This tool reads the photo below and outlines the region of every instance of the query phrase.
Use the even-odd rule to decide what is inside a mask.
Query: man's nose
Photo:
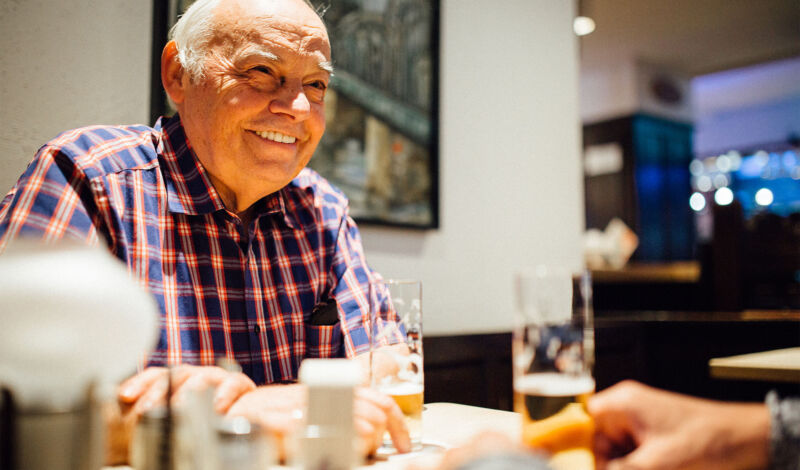
[[[283,83],[278,94],[270,103],[269,110],[276,114],[284,114],[291,117],[295,120],[302,121],[309,117],[311,109],[311,105],[309,100],[301,83],[292,83],[287,81]]]

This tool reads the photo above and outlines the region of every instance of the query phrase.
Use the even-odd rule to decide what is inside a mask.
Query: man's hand
[[[227,412],[228,417],[242,416],[264,428],[271,436],[276,445],[279,460],[284,463],[289,455],[293,455],[296,450],[291,447],[292,442],[286,438],[298,431],[307,397],[307,392],[304,386],[297,384],[289,385],[273,385],[261,386],[241,396],[230,408]]]
[[[765,468],[768,456],[769,416],[766,406],[758,404],[733,404],[700,399],[656,389],[631,381],[625,381],[595,395],[588,403],[588,409],[596,423],[595,452],[598,469],[685,469],[728,470]]]
[[[241,372],[230,372],[216,366],[202,366],[180,365],[172,368],[171,387],[173,403],[179,403],[184,400],[188,392],[194,390],[199,390],[209,387],[216,387],[214,398],[214,407],[216,412],[225,413],[240,396],[257,388],[252,380]],[[123,382],[119,388],[118,400],[124,405],[130,406],[135,414],[139,416],[156,405],[165,403],[168,386],[167,375],[169,369],[158,367],[151,367]]]
[[[395,446],[399,453],[405,453],[411,451],[411,444],[409,434],[402,411],[392,398],[370,388],[365,387],[356,389],[354,408],[355,428],[361,439],[361,449],[364,455],[371,455],[381,446],[384,434],[387,430]]]
[[[363,371],[365,379],[363,383],[366,387],[357,389],[355,406],[356,424],[356,429],[362,439],[362,450],[366,456],[373,454],[382,444],[384,432],[388,431],[397,450],[401,453],[409,452],[411,448],[409,433],[401,410],[391,397],[369,388],[370,380],[378,381],[385,376],[396,375],[398,371],[398,363],[391,357],[398,356],[409,356],[409,350],[405,343],[381,347],[381,354],[375,354],[370,359],[370,353],[363,353],[355,357],[356,362],[360,364]]]
[[[127,462],[129,445],[135,426],[143,414],[154,407],[165,403],[168,386],[167,379],[168,369],[161,367],[150,367],[123,382],[119,387],[117,396],[118,406],[108,406],[105,411],[108,433],[108,438],[106,462],[110,464],[121,464]],[[214,398],[214,407],[216,412],[225,413],[240,396],[256,388],[251,379],[239,372],[229,372],[219,367],[180,365],[171,369],[172,373],[172,403],[180,404],[191,390],[199,390],[211,386],[216,387]]]
[[[289,448],[289,441],[285,437],[299,431],[300,417],[305,409],[307,397],[307,388],[302,385],[272,385],[260,387],[242,396],[228,411],[228,416],[243,416],[267,429],[275,440],[282,462],[296,450]],[[410,448],[410,440],[402,413],[394,401],[389,397],[368,388],[358,388],[355,393],[354,402],[354,426],[360,441],[360,449],[363,455],[368,455],[374,452],[382,442],[384,432],[388,431],[400,452],[408,452]]]

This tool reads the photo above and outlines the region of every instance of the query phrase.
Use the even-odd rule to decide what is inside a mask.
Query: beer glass
[[[554,468],[587,469],[595,468],[591,451],[594,427],[591,419],[585,411],[586,400],[594,392],[595,384],[591,372],[594,350],[591,298],[591,281],[587,272],[575,273],[566,268],[557,266],[538,266],[518,273],[516,279],[516,292],[517,304],[512,344],[514,409],[522,415],[522,440],[527,445],[548,451],[552,455],[551,464]]]
[[[413,450],[421,450],[423,396],[424,388],[422,334],[421,282],[416,280],[387,280],[370,283],[371,324],[370,331],[370,379],[372,387],[393,398],[403,412],[410,435]],[[378,454],[388,454],[395,451],[388,433],[384,437],[384,443]]]

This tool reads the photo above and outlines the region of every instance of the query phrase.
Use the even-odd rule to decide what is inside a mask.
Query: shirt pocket
[[[342,357],[341,351],[342,347],[342,335],[340,323],[332,325],[305,325],[306,337],[306,358],[329,358]]]

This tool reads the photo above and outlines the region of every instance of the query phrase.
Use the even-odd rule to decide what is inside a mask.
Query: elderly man
[[[48,242],[75,237],[91,244],[106,244],[111,252],[127,264],[132,275],[155,296],[162,313],[160,340],[145,370],[122,384],[119,399],[134,418],[164,398],[163,365],[187,364],[176,369],[174,387],[178,390],[208,384],[217,385],[217,410],[263,418],[272,408],[290,409],[302,403],[302,390],[294,382],[302,359],[310,357],[358,357],[369,349],[365,323],[368,317],[367,285],[376,275],[367,266],[357,229],[348,214],[346,197],[313,171],[305,168],[325,130],[324,99],[332,71],[329,42],[325,26],[313,9],[301,0],[197,0],[175,26],[162,55],[162,83],[179,112],[172,118],[161,118],[154,126],[92,127],[65,132],[44,146],[0,205],[0,252],[16,237],[34,235]],[[400,449],[408,449],[408,439],[398,407],[388,398],[363,389],[356,407],[359,430],[371,446],[387,427]],[[228,372],[212,365],[222,356],[240,363],[243,373]]]

